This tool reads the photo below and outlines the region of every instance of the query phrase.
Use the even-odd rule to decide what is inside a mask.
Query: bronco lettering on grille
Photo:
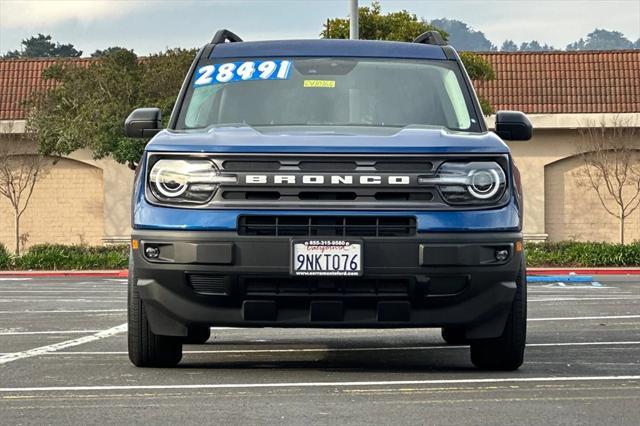
[[[380,185],[384,184],[393,185],[409,185],[411,181],[410,176],[403,175],[391,176],[367,175],[363,175],[355,177],[351,175],[257,175],[245,175],[245,183],[250,184],[294,185],[298,184],[307,185],[352,185],[356,184],[363,185]]]

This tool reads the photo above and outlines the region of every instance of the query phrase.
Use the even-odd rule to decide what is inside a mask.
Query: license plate
[[[339,240],[307,240],[303,241],[292,241],[292,248],[291,273],[298,276],[358,276],[362,274],[362,243],[358,242]]]

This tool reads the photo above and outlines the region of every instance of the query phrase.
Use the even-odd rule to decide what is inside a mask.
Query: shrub
[[[33,246],[24,254],[15,260],[15,265],[16,269],[27,270],[31,269],[48,270],[68,270],[107,269],[119,269],[126,268],[128,263],[129,245],[99,246],[73,245],[49,244],[39,244]]]
[[[12,263],[12,256],[10,252],[8,251],[4,245],[0,243],[0,270],[9,269]]]
[[[584,242],[564,241],[562,242],[538,243],[530,243],[526,244],[527,265],[531,267],[544,266],[600,267],[619,267],[640,266],[640,240],[630,244],[618,244],[591,242]]]

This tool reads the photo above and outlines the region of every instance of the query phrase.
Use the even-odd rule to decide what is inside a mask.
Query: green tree
[[[91,54],[91,57],[96,58],[103,57],[116,52],[121,51],[128,51],[133,52],[133,50],[117,46],[113,46],[102,50],[98,49]]]
[[[446,41],[448,36],[444,30],[437,28],[405,10],[382,14],[379,1],[374,1],[370,7],[359,7],[359,35],[361,39],[374,40],[401,41],[410,42],[424,32],[433,30],[438,31]],[[472,80],[493,80],[495,76],[492,66],[482,58],[467,51],[461,58]],[[349,38],[349,18],[334,18],[328,20],[320,34],[322,38],[339,39]],[[487,116],[493,113],[493,109],[485,98],[480,100],[483,111]]]
[[[45,161],[42,157],[35,155],[29,155],[19,151],[12,151],[0,145],[0,196],[6,199],[14,213],[15,251],[16,256],[20,256],[20,249],[21,241],[25,235],[20,233],[20,221],[23,214],[28,206],[36,184],[39,179],[45,172]]]
[[[494,80],[496,76],[494,71],[490,64],[481,57],[471,52],[460,52],[459,54],[461,59],[464,64],[469,76],[475,80],[488,81]]]
[[[615,117],[612,123],[607,123],[604,118],[599,122],[587,122],[585,127],[581,128],[579,132],[580,137],[576,146],[578,155],[582,159],[583,167],[573,172],[579,185],[592,189],[595,192],[603,209],[610,215],[618,219],[619,223],[619,244],[625,244],[625,222],[640,206],[640,133],[637,122],[631,118]]]
[[[547,44],[541,45],[537,40],[533,40],[529,42],[523,42],[520,46],[519,50],[523,52],[548,51],[551,51],[556,50],[554,47]]]
[[[27,39],[23,39],[21,43],[22,48],[19,50],[9,51],[3,57],[9,59],[16,58],[58,57],[79,57],[82,55],[82,51],[76,50],[72,44],[62,44],[52,41],[52,35],[37,34],[37,36],[33,36]]]
[[[132,110],[138,107],[151,105],[160,107],[166,122],[185,74],[195,54],[194,50],[173,49],[141,60],[131,51],[119,48],[87,66],[63,62],[46,69],[44,79],[52,79],[58,84],[53,89],[35,95],[30,101],[33,108],[28,118],[28,128],[39,145],[40,153],[48,155],[67,155],[76,150],[88,148],[96,159],[110,156],[120,163],[128,163],[131,167],[138,162],[146,142],[125,137],[123,127],[123,118]]]
[[[581,39],[571,44],[567,45],[567,50],[605,50],[630,49],[634,47],[634,43],[628,39],[620,32],[596,28],[594,31],[588,34],[586,40],[581,38]]]
[[[458,20],[453,20],[445,18],[430,20],[430,24],[435,27],[443,30],[448,33],[448,42],[458,50],[467,51],[493,51],[497,48],[488,40],[483,32],[474,30],[465,23]]]
[[[380,2],[374,1],[370,7],[359,7],[359,35],[361,39],[374,40],[380,40],[401,41],[410,42],[418,35],[431,30],[438,30],[446,40],[447,33],[417,18],[416,14],[412,14],[405,10],[383,14],[381,12]],[[321,38],[342,39],[349,38],[349,18],[334,18],[327,21],[321,34]]]
[[[504,41],[500,49],[500,51],[510,52],[514,52],[518,51],[518,45],[513,42],[514,41],[509,39]]]

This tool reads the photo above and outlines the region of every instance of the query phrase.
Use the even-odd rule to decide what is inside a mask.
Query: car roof
[[[383,41],[333,39],[319,39],[317,40],[284,40],[220,43],[215,45],[210,55],[210,59],[223,58],[274,57],[314,56],[323,57],[361,57],[446,60],[447,56],[441,46],[419,43]]]

